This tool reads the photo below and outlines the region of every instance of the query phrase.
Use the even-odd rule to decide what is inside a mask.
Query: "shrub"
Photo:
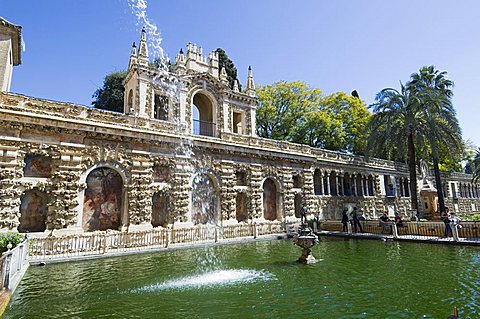
[[[2,253],[8,250],[7,246],[10,242],[12,245],[12,249],[22,242],[24,241],[25,237],[24,235],[19,233],[13,232],[7,232],[5,233],[0,233],[0,253]]]

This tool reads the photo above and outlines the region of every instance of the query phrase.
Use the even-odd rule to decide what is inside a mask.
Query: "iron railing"
[[[214,137],[216,132],[216,123],[212,122],[198,120],[194,119],[193,122],[193,134],[195,135],[210,136]]]

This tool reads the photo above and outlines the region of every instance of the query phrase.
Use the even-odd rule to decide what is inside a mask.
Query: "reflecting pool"
[[[146,254],[59,264],[50,264],[43,267],[31,266],[14,295],[4,318],[259,318],[447,318],[454,306],[459,307],[461,318],[480,318],[480,248],[411,243],[385,242],[379,240],[323,239],[313,250],[313,255],[320,261],[310,265],[296,264],[300,251],[290,240],[259,241],[237,244],[216,245]]]

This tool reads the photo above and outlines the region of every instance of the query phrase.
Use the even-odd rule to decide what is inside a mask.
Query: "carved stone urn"
[[[293,239],[293,243],[298,246],[302,248],[302,253],[297,262],[305,264],[310,264],[316,262],[316,260],[311,253],[311,249],[314,245],[318,243],[318,238],[311,230],[306,223],[302,223],[299,228],[299,234]]]

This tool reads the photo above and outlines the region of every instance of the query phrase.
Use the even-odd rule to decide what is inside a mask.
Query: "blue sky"
[[[435,65],[438,69],[446,70],[455,83],[454,100],[464,137],[480,146],[479,104],[477,96],[480,85],[480,1],[472,0],[455,1],[437,0],[410,1],[358,0],[339,0],[331,1],[251,0],[233,1],[149,0],[147,13],[162,33],[164,51],[173,59],[180,48],[191,42],[198,44],[207,52],[222,47],[238,68],[240,81],[245,84],[248,65],[252,66],[256,83],[268,84],[281,80],[302,80],[328,94],[337,91],[350,92],[356,89],[367,104],[373,103],[376,94],[384,87],[399,87],[399,81],[404,82],[423,65]],[[12,92],[56,100],[90,105],[93,92],[102,84],[103,77],[109,72],[126,68],[132,42],[139,40],[139,28],[126,0],[79,0],[75,1],[55,0],[0,0],[0,15],[11,22],[22,26],[26,49],[23,55],[22,64],[13,71]]]

